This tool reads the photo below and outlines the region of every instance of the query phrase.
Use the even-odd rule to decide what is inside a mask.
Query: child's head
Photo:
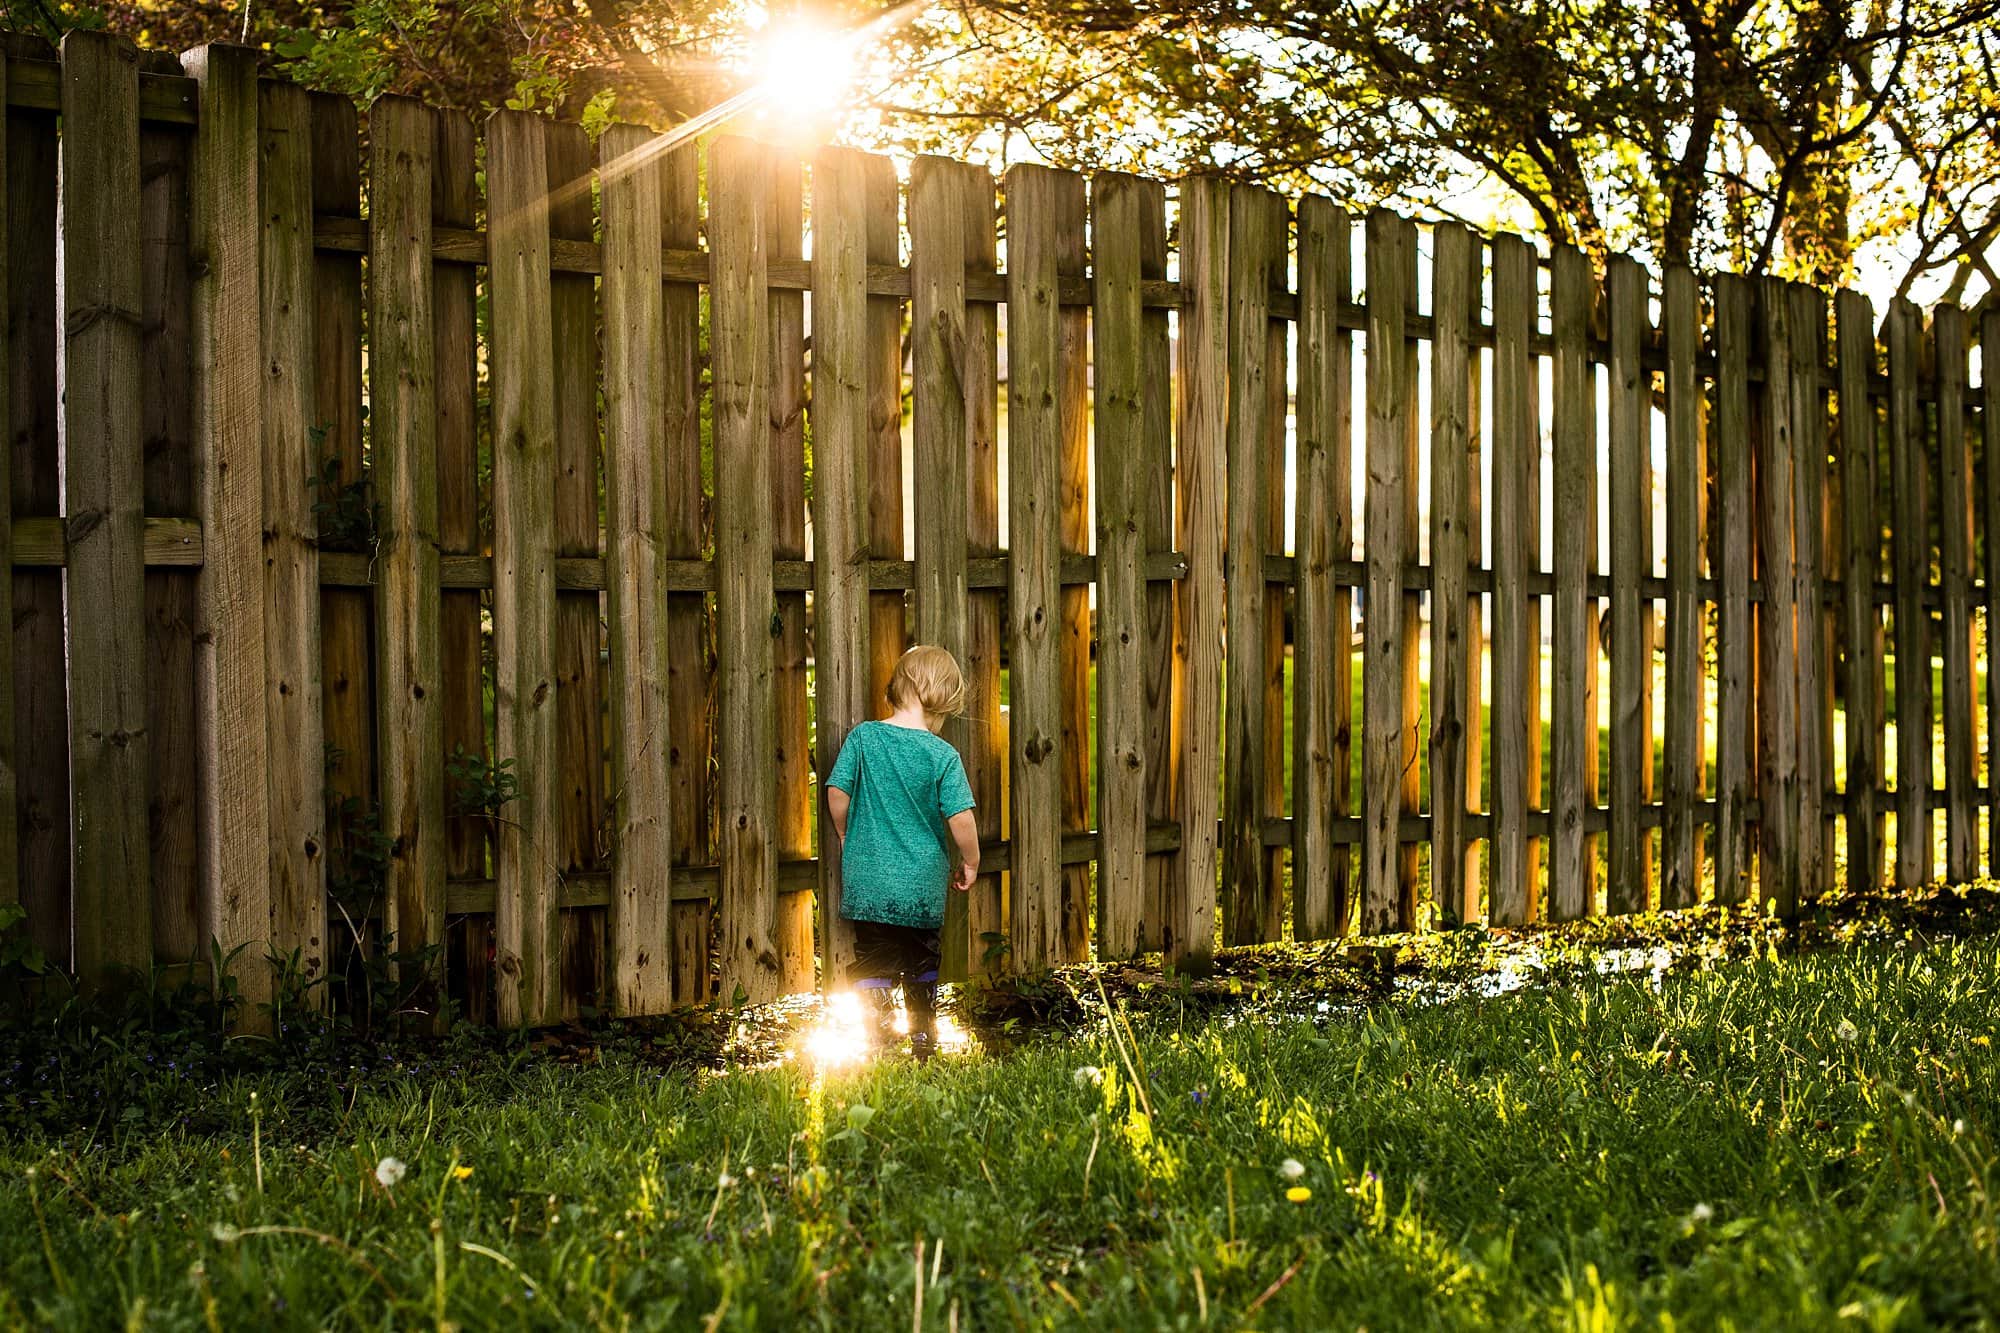
[[[918,645],[908,650],[899,660],[887,685],[887,698],[891,707],[898,710],[920,708],[933,731],[964,710],[965,683],[959,664],[947,650],[933,645]]]

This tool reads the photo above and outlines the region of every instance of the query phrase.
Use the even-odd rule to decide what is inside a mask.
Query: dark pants
[[[934,1033],[935,998],[940,958],[939,931],[868,921],[852,921],[855,934],[856,957],[852,973],[856,990],[879,1003],[886,1003],[890,989],[900,981],[913,1035]]]

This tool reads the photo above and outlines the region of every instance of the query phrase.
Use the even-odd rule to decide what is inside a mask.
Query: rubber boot
[[[905,1006],[909,1015],[911,1050],[913,1057],[920,1062],[929,1059],[936,1051],[935,1009],[937,985],[934,973],[925,978],[906,981],[904,987]]]

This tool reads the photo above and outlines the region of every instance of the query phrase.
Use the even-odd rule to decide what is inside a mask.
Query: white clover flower
[[[1104,1071],[1099,1067],[1091,1065],[1080,1067],[1073,1072],[1073,1082],[1079,1089],[1087,1084],[1094,1085],[1101,1085],[1104,1078]]]
[[[1305,1174],[1306,1168],[1302,1163],[1295,1159],[1287,1158],[1277,1168],[1279,1174],[1284,1180],[1295,1181],[1299,1179]]]
[[[1963,1135],[1965,1132],[1965,1121],[1961,1118],[1953,1120],[1952,1130],[1955,1135]]]
[[[1843,1017],[1835,1032],[1841,1040],[1852,1043],[1858,1039],[1858,1027],[1850,1020]]]
[[[1695,1204],[1692,1209],[1690,1215],[1691,1220],[1697,1223],[1704,1223],[1713,1219],[1714,1209],[1704,1202]]]
[[[375,1169],[375,1176],[379,1184],[385,1188],[392,1188],[403,1180],[408,1170],[408,1164],[392,1156],[385,1156],[378,1163]]]
[[[717,1181],[718,1190],[726,1190],[734,1187],[737,1182],[736,1177],[724,1171],[719,1173]]]

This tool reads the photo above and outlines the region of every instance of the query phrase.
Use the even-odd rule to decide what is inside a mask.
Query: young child
[[[886,1022],[893,986],[900,980],[910,1020],[911,1051],[920,1061],[932,1054],[939,945],[947,888],[968,891],[979,869],[979,848],[972,810],[975,803],[957,750],[937,734],[947,720],[963,710],[965,687],[961,669],[950,653],[936,646],[915,646],[901,657],[887,686],[888,718],[859,724],[850,732],[825,783],[829,812],[841,841],[842,917],[855,925],[855,986]]]

